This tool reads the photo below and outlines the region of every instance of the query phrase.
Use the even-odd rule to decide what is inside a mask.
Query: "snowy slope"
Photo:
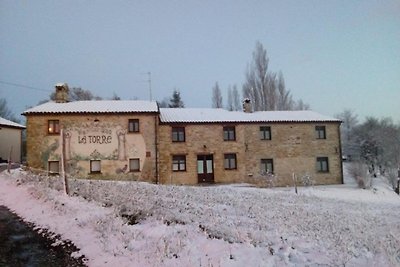
[[[231,185],[203,187],[153,185],[139,182],[121,182],[70,180],[70,187],[76,197],[67,197],[61,192],[47,187],[62,190],[59,178],[34,176],[21,171],[15,171],[10,175],[4,172],[0,174],[0,205],[6,205],[28,220],[59,234],[73,242],[89,260],[89,266],[108,266],[116,264],[120,266],[337,266],[400,266],[400,198],[378,179],[374,179],[374,187],[370,190],[359,189],[353,184],[307,188],[300,188],[297,196],[291,188],[265,189],[252,188],[245,185]],[[128,220],[137,224],[128,225]]]

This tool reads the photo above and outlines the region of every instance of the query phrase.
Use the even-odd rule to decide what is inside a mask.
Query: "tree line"
[[[383,174],[388,177],[393,186],[396,186],[398,168],[400,168],[400,122],[394,123],[391,118],[382,118],[368,117],[360,124],[358,117],[353,111],[348,109],[335,116],[342,121],[341,130],[342,153],[346,159],[355,162],[360,163],[366,166],[369,173],[374,176],[378,173]]]
[[[290,91],[286,88],[284,78],[282,72],[277,73],[269,70],[269,60],[266,50],[260,42],[257,42],[252,55],[252,60],[247,67],[245,75],[245,81],[242,86],[242,92],[243,98],[250,99],[253,111],[284,110],[303,110],[311,108],[305,103],[301,99],[297,101],[294,100]],[[239,94],[236,84],[233,87],[229,86],[227,91],[228,91],[227,103],[225,108],[229,110],[241,110],[241,103]],[[217,108],[224,108],[222,94],[218,82],[216,82],[212,89],[212,107]]]

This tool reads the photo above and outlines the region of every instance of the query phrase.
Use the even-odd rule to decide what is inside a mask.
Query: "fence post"
[[[297,178],[294,172],[293,173],[292,175],[295,189],[295,193],[298,194],[297,185]]]
[[[9,174],[10,172],[11,167],[11,163],[12,153],[13,147],[11,145],[8,159],[7,170]]]
[[[60,129],[61,145],[61,174],[63,181],[64,186],[64,190],[65,194],[69,195],[69,192],[68,183],[65,171],[65,161],[64,163],[65,157],[65,150],[64,133],[62,128]]]

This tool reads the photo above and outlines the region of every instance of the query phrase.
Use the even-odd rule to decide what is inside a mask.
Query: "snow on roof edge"
[[[180,109],[166,108],[160,108],[160,121],[162,124],[175,123],[252,123],[275,122],[287,123],[294,122],[329,122],[342,123],[338,119],[323,115],[313,111],[308,110],[306,111],[262,111],[250,113],[247,113],[235,111],[228,111],[223,109],[197,108],[184,108]]]
[[[6,119],[1,117],[0,118],[0,126],[7,127],[17,128],[24,129],[27,127],[23,125],[22,125]]]
[[[138,100],[91,100],[89,101],[78,101],[63,103],[58,103],[51,101],[35,107],[29,109],[23,112],[22,115],[45,114],[83,114],[94,113],[98,114],[105,113],[158,113],[158,106],[157,102],[144,101]]]

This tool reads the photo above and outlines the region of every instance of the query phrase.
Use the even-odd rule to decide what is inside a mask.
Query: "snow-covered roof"
[[[250,113],[235,111],[228,111],[223,109],[201,108],[160,108],[160,119],[162,123],[207,123],[230,122],[244,122],[242,123],[251,122],[255,123],[258,122],[340,122],[340,120],[311,111],[262,111]]]
[[[79,113],[143,113],[141,112],[148,113],[158,112],[158,106],[156,102],[145,101],[135,100],[100,100],[96,101],[79,101],[63,103],[49,102],[32,108],[25,111],[22,115],[41,114],[46,114],[50,113],[63,114],[70,113],[68,114]]]
[[[22,125],[9,120],[5,119],[1,117],[0,118],[0,126],[7,127],[16,128],[25,129],[26,127]]]

